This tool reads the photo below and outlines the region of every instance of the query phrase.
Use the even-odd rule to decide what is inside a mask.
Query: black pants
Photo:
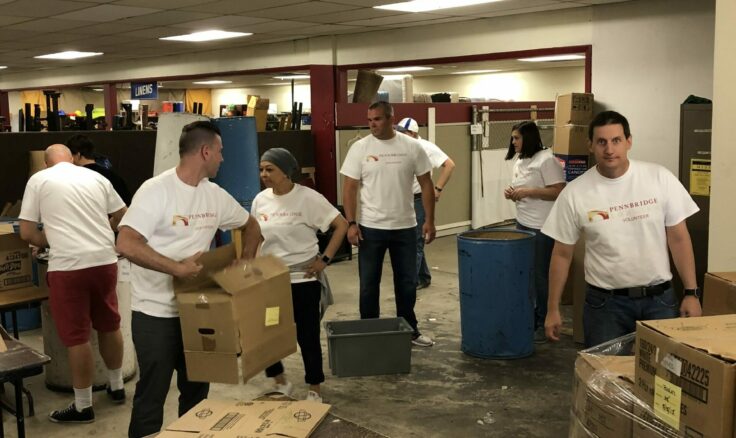
[[[159,432],[162,426],[164,405],[169,389],[174,369],[177,373],[177,386],[180,392],[178,413],[179,417],[207,397],[210,383],[188,382],[187,377],[179,318],[161,318],[134,311],[132,315],[132,336],[138,361],[140,378],[136,386],[128,434],[130,438],[139,438]]]
[[[323,372],[322,355],[320,339],[320,310],[319,305],[321,293],[321,284],[315,280],[310,282],[296,283],[291,283],[292,297],[298,344],[301,350],[305,372],[305,382],[310,385],[317,385],[325,381]],[[284,373],[284,367],[280,361],[266,369],[266,377],[274,377]]]

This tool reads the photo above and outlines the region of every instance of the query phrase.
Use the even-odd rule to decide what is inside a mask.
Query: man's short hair
[[[179,142],[179,153],[180,157],[194,152],[206,144],[210,144],[214,141],[215,135],[221,136],[221,131],[215,124],[210,121],[195,121],[183,127]]]
[[[378,101],[371,104],[368,109],[370,110],[374,110],[380,108],[383,112],[383,113],[386,118],[389,118],[393,116],[393,109],[392,105],[388,102],[384,101]]]
[[[88,137],[82,134],[78,134],[71,137],[67,140],[65,145],[68,147],[72,154],[72,155],[76,155],[78,152],[83,157],[89,159],[95,159],[94,149],[94,145]]]
[[[594,128],[609,125],[613,125],[618,124],[622,125],[625,137],[627,139],[631,137],[629,122],[623,115],[615,111],[604,111],[597,114],[590,123],[588,131],[588,137],[591,142],[593,141],[593,134]]]

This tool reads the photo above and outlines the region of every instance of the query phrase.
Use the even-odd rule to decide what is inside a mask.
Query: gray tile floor
[[[331,375],[328,368],[326,338],[323,330],[324,361],[327,378],[322,391],[326,402],[333,405],[332,412],[377,432],[396,438],[409,437],[562,437],[567,435],[573,370],[577,347],[567,335],[559,344],[541,344],[531,357],[514,360],[492,360],[473,358],[460,351],[460,321],[456,237],[442,237],[426,248],[433,276],[432,286],[419,292],[416,309],[422,331],[436,340],[436,346],[429,348],[413,347],[411,374],[367,377],[338,378]],[[125,437],[127,430],[136,378],[125,384],[129,399],[124,406],[112,405],[102,392],[95,393],[96,422],[88,425],[58,425],[48,421],[47,412],[65,406],[71,399],[71,395],[47,390],[43,375],[28,379],[27,386],[35,397],[37,415],[26,420],[27,437],[59,437],[80,436]],[[358,319],[358,291],[357,258],[350,261],[339,262],[327,268],[337,301],[328,311],[325,320]],[[259,375],[245,385],[212,385],[209,397],[223,399],[253,399],[272,387],[271,381]],[[284,361],[290,380],[295,383],[295,397],[302,398],[306,394],[300,354],[296,353]],[[381,304],[383,316],[393,316],[395,311],[389,262],[386,257]],[[165,407],[165,424],[176,419],[177,390],[172,380],[172,388]],[[20,340],[42,350],[41,330],[23,332]],[[14,418],[4,413],[5,436],[16,437]],[[6,397],[12,394],[12,386],[6,385]],[[562,309],[568,315],[570,309]]]

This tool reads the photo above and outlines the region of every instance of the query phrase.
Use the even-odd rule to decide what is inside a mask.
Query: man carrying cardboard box
[[[200,253],[207,250],[218,228],[225,230],[238,228],[243,231],[243,258],[253,258],[261,238],[259,225],[232,196],[208,179],[215,177],[222,161],[222,143],[219,129],[209,121],[197,121],[185,126],[179,140],[180,161],[178,166],[146,181],[135,195],[131,206],[121,223],[118,244],[118,251],[134,263],[131,269],[132,311],[132,334],[138,360],[140,376],[136,389],[128,434],[132,437],[143,437],[160,431],[163,420],[163,408],[168,392],[173,371],[177,370],[177,386],[180,392],[178,414],[182,415],[208,396],[209,384],[189,381],[187,377],[179,314],[173,288],[173,277],[187,278],[196,276],[203,267],[196,261]]]
[[[585,345],[590,347],[634,331],[637,320],[648,320],[701,315],[692,246],[685,219],[697,212],[698,208],[680,182],[665,168],[655,164],[629,160],[627,155],[633,144],[628,122],[625,117],[615,111],[606,111],[597,115],[590,124],[588,132],[591,152],[595,155],[597,165],[567,185],[558,198],[541,231],[555,240],[550,269],[548,312],[545,323],[546,336],[557,342],[561,326],[559,303],[568,274],[575,244],[582,234],[586,245],[584,264],[587,287],[583,318]],[[669,265],[668,246],[685,288],[683,300],[679,305],[671,283],[672,274]]]
[[[51,312],[60,339],[67,348],[75,401],[66,408],[52,412],[49,417],[51,421],[61,423],[91,423],[95,418],[92,403],[92,385],[94,378],[94,362],[89,338],[91,325],[98,332],[99,350],[107,368],[110,381],[107,393],[116,404],[125,402],[122,372],[123,347],[116,291],[117,281],[117,255],[115,251],[113,230],[125,212],[125,204],[108,180],[98,173],[75,165],[70,150],[64,145],[56,144],[46,148],[45,157],[47,168],[34,174],[26,184],[20,216],[20,230],[21,238],[38,247],[51,246],[47,278]],[[39,222],[45,224],[42,232],[38,227]]]

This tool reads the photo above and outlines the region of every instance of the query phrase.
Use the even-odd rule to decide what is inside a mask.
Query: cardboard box
[[[33,286],[32,279],[32,263],[31,252],[28,244],[12,231],[12,227],[0,229],[0,291],[4,291]]]
[[[570,94],[559,95],[556,100],[555,113],[555,126],[560,126],[569,124],[584,125],[588,125],[593,117],[593,108],[594,98],[593,94],[587,93],[568,93]]]
[[[729,314],[736,314],[736,272],[719,272],[717,273],[706,273],[704,282],[703,301],[703,315],[707,316]]]
[[[256,132],[264,132],[266,129],[267,116],[270,100],[256,96],[249,96],[246,112],[246,116],[256,117]]]
[[[197,277],[187,280],[175,280],[174,287],[179,307],[182,335],[189,380],[238,384],[238,356],[241,356],[242,378],[244,382],[274,363],[296,351],[296,330],[293,315],[289,270],[278,258],[271,256],[259,257],[248,262],[232,264],[235,257],[235,247],[231,244],[203,254],[198,261],[204,267]]]
[[[653,321],[638,321],[636,333],[636,350],[635,395],[651,408],[655,416],[669,432],[691,437],[731,437],[734,432],[734,403],[736,380],[736,314],[694,318],[682,318]],[[638,424],[634,426],[636,436],[652,436],[649,430]]]
[[[554,128],[554,142],[553,151],[555,155],[570,155],[581,156],[583,155],[587,157],[590,153],[590,145],[588,137],[588,126],[568,124],[566,125],[556,125]]]
[[[574,438],[580,438],[594,436],[601,438],[624,438],[632,436],[632,421],[634,398],[633,392],[634,372],[634,356],[606,356],[581,353],[575,363],[575,374],[573,382],[573,404],[569,437]]]
[[[328,413],[330,405],[309,401],[251,401],[245,402],[208,400],[201,402],[159,434],[157,438],[233,438],[246,437],[250,438],[271,437],[306,438],[310,435]]]

